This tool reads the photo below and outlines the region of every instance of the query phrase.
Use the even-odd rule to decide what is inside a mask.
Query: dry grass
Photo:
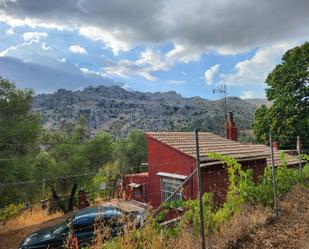
[[[95,248],[104,248],[112,249],[116,248],[131,249],[141,248],[146,249],[184,249],[199,248],[200,239],[199,236],[194,233],[190,224],[183,224],[178,229],[178,236],[169,234],[166,230],[162,229],[158,232],[150,225],[145,226],[142,231],[134,230],[127,231],[125,235],[119,238],[117,242],[113,243],[109,243],[105,246],[101,244],[101,247],[97,245]],[[230,221],[222,225],[218,231],[214,233],[206,235],[207,248],[214,249],[226,248],[233,242],[246,235],[257,226],[265,224],[267,220],[271,215],[271,210],[267,208],[260,206],[254,208],[249,206],[244,208],[242,212],[239,214],[234,215]]]
[[[229,221],[221,225],[217,231],[211,234],[206,234],[206,240],[207,248],[211,249],[215,249],[266,248],[286,248],[290,249],[303,248],[308,248],[309,242],[309,190],[299,186],[294,186],[290,192],[281,200],[280,205],[281,210],[278,219],[273,219],[273,212],[271,208],[260,206],[253,207],[251,206],[245,206],[239,214],[235,214]],[[130,234],[121,239],[119,246],[126,249],[145,248],[180,249],[199,248],[200,239],[198,235],[194,234],[190,225],[187,225],[180,228],[179,236],[165,236],[165,231],[155,234],[149,226],[144,232],[144,236],[135,238],[142,241],[137,244],[135,240],[131,241],[127,238],[132,238]]]
[[[27,210],[22,213],[22,214],[11,220],[6,223],[6,225],[0,225],[0,234],[5,233],[9,231],[15,230],[28,227],[34,225],[56,218],[57,218],[63,215],[62,213],[48,214],[47,210],[43,210],[39,207],[36,207],[31,210],[33,211]]]
[[[279,219],[270,219],[272,216],[272,210],[261,206],[245,206],[239,214],[235,214],[229,221],[221,225],[217,231],[211,234],[206,235],[207,248],[214,249],[268,248],[306,248],[309,243],[308,239],[309,229],[309,190],[296,186],[280,201],[281,210]],[[128,226],[124,236],[120,236],[114,240],[110,241],[106,241],[107,237],[102,226],[97,226],[96,231],[95,244],[92,248],[99,249],[103,248],[114,249],[118,248],[129,249],[180,249],[199,248],[199,236],[194,232],[191,224],[183,224],[177,228],[177,233],[174,234],[164,229],[157,230],[152,224],[150,224],[141,229],[134,229],[133,226]],[[8,223],[5,229],[11,229],[24,228],[60,216],[61,214],[50,216],[45,212],[41,210],[34,210],[32,214],[28,212]]]
[[[236,241],[246,237],[254,228],[264,225],[267,221],[272,215],[272,209],[261,206],[254,207],[250,206],[245,206],[242,211],[242,212],[233,216],[230,221],[226,223],[221,226],[219,231],[210,236],[209,236],[208,240],[209,248],[217,249],[229,247],[229,245]]]

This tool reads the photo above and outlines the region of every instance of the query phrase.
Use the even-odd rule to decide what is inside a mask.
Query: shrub
[[[0,210],[0,220],[2,224],[4,224],[10,219],[17,216],[20,212],[24,206],[24,204],[11,204],[1,209]]]

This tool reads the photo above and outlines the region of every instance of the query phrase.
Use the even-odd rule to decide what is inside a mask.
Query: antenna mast
[[[226,128],[227,122],[227,88],[225,84],[219,84],[217,88],[213,89],[213,94],[220,94],[218,95],[222,98],[223,104],[224,115],[225,121],[225,128]],[[226,129],[225,130],[225,136],[226,134]]]

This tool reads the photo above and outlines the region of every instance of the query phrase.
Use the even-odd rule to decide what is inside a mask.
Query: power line
[[[44,180],[38,180],[24,181],[8,183],[4,184],[0,184],[0,187],[6,187],[10,186],[23,185],[37,183],[42,183],[50,181],[60,180],[69,178],[73,178],[86,176],[99,174],[99,172],[91,172],[89,173],[85,173],[81,174],[73,175],[58,177],[48,178]],[[131,174],[128,175],[132,175],[132,178],[139,173],[135,173]],[[179,160],[175,162],[184,162],[181,160]],[[166,164],[160,164],[163,165],[168,165],[168,163],[164,163]],[[180,169],[179,170],[175,173],[179,173]]]
[[[84,177],[92,175],[96,175],[98,173],[96,172],[92,172],[90,173],[86,173],[75,175],[64,176],[60,177],[56,177],[40,180],[24,181],[8,183],[4,184],[0,184],[0,187],[8,187],[12,186],[21,185],[37,183],[42,183],[50,181],[54,181],[59,180],[71,178]]]

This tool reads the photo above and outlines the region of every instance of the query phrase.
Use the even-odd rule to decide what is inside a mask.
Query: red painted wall
[[[134,174],[126,175],[125,178],[125,186],[126,200],[130,200],[132,199],[143,202],[147,203],[148,202],[147,197],[148,173],[141,173],[139,174]],[[140,187],[141,195],[139,196],[134,196],[134,192],[132,188],[132,187],[129,186],[130,183],[136,183],[141,185]]]
[[[224,165],[215,165],[209,167],[203,168],[201,169],[202,181],[202,189],[204,193],[207,192],[213,192],[214,194],[214,202],[217,204],[222,204],[226,198],[226,194],[228,190],[228,176],[227,169],[222,166]]]
[[[156,208],[161,204],[161,195],[160,176],[156,176],[158,172],[163,172],[188,176],[196,167],[196,160],[193,158],[167,145],[148,136],[146,136],[148,143],[148,177],[143,177],[138,174],[136,175],[130,175],[125,177],[126,191],[127,197],[135,199],[132,195],[132,189],[127,185],[131,182],[142,184],[146,187],[143,190],[145,195],[144,199],[136,199],[145,202]],[[222,204],[225,200],[228,189],[228,178],[227,169],[221,165],[216,165],[201,169],[202,177],[202,188],[203,192],[214,192],[214,200],[216,204]],[[263,174],[266,163],[266,159],[260,159],[262,160],[248,161],[241,162],[243,169],[252,168],[253,172],[254,180],[257,181],[259,175]],[[183,187],[184,199],[193,199],[197,197],[197,177],[195,174],[191,180]]]
[[[159,172],[165,172],[175,174],[179,174],[188,176],[192,172],[195,167],[195,159],[189,156],[178,151],[171,147],[152,138],[147,135],[148,147],[148,171],[149,175],[148,190],[148,196],[149,204],[155,207],[159,206],[161,202],[160,176],[155,175]],[[192,193],[196,192],[196,178],[193,178],[192,181],[189,181],[184,188],[184,199],[189,199],[192,197]]]
[[[227,169],[221,165],[215,165],[210,167],[204,168],[203,167],[201,171],[202,175],[202,186],[203,192],[214,192],[214,200],[215,204],[220,205],[224,203],[228,189],[229,182]],[[263,175],[266,164],[266,159],[260,159],[258,160],[248,161],[244,161],[240,162],[242,169],[246,170],[248,168],[253,170],[253,180],[258,183],[259,176]]]

